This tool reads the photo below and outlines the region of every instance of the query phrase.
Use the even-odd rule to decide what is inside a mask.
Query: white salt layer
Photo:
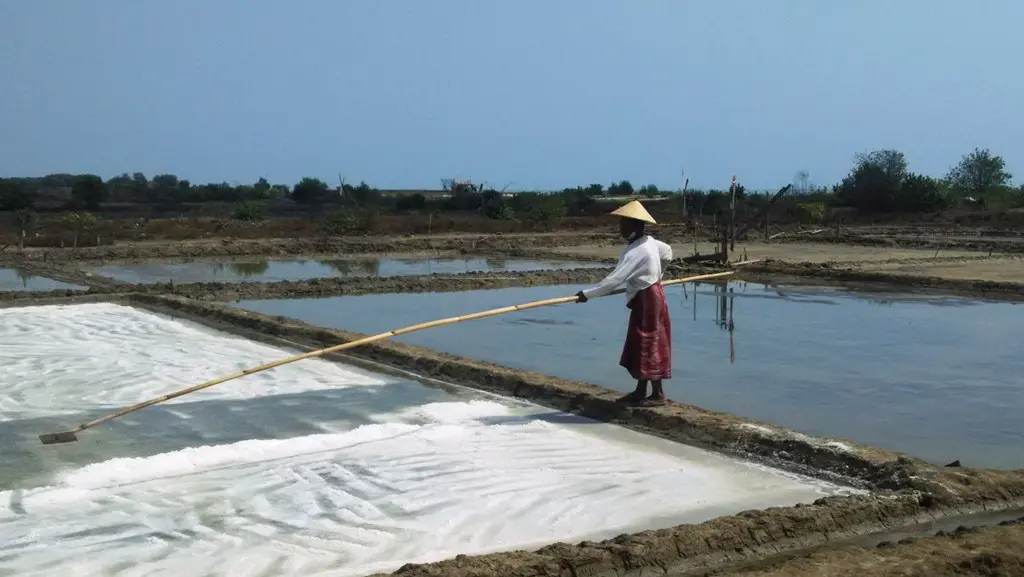
[[[297,353],[288,351],[121,305],[98,303],[63,306],[44,306],[0,309],[0,369],[3,379],[0,394],[0,420],[73,413],[96,408],[119,408]],[[307,359],[231,381],[166,402],[172,404],[217,399],[246,399],[251,397],[383,384],[393,379],[319,359]]]
[[[606,538],[621,533],[703,520],[748,509],[810,501],[845,490],[828,484],[783,473],[613,427],[499,401],[453,400],[377,411],[369,424],[331,433],[248,440],[226,444],[201,442],[183,449],[136,458],[115,457],[51,473],[45,486],[24,486],[0,492],[0,572],[23,576],[162,576],[200,575],[241,577],[262,575],[345,576],[392,570],[407,562],[426,562],[464,554],[541,546],[551,542]],[[4,352],[11,365],[0,364],[0,388],[9,402],[5,419],[25,414],[54,414],[72,393],[83,404],[95,393],[105,403],[157,394],[168,389],[168,380],[188,380],[193,362],[203,364],[203,377],[224,372],[225,365],[253,365],[288,353],[124,307],[85,305],[0,311],[0,338],[33,353],[41,371],[65,375],[65,386],[44,394],[16,381],[32,373],[15,355]],[[379,387],[386,379],[331,363],[311,360],[276,370],[257,387],[211,392],[205,404],[229,394],[255,402],[270,391],[291,392],[324,386]],[[90,341],[67,356],[45,348],[48,333],[62,339],[88,331]],[[85,353],[91,345],[118,359],[115,370]],[[58,449],[75,452],[89,446],[85,441]],[[29,324],[40,336],[16,332]],[[184,408],[196,421],[207,417]],[[48,448],[35,448],[46,459]]]

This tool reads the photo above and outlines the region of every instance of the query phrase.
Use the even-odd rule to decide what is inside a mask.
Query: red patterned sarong
[[[619,364],[624,367],[635,380],[655,380],[671,378],[671,325],[667,302],[661,284],[657,283],[639,292],[626,304],[631,310],[626,338]]]

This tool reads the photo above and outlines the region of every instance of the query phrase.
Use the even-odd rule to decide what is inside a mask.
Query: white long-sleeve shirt
[[[629,243],[624,250],[615,269],[596,286],[582,291],[588,299],[608,294],[624,283],[626,286],[626,299],[628,303],[639,292],[659,282],[663,277],[664,269],[673,258],[671,246],[645,234]]]

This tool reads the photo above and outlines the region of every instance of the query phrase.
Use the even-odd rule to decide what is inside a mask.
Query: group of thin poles
[[[727,330],[729,334],[730,352],[730,363],[735,364],[735,353],[734,332],[735,328],[734,317],[734,306],[735,300],[734,287],[719,283],[712,283],[715,296],[715,324],[722,330]],[[694,283],[694,296],[692,304],[693,321],[697,321],[697,309],[696,296],[701,283]],[[684,298],[688,299],[688,294],[684,285]]]

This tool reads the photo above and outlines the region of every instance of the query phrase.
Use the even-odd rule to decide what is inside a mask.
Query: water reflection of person
[[[631,309],[626,337],[619,363],[637,382],[635,390],[619,399],[620,402],[656,404],[666,401],[662,380],[671,378],[671,326],[668,306],[661,282],[666,266],[672,259],[671,247],[647,234],[644,226],[657,223],[639,201],[633,201],[610,213],[620,217],[620,234],[628,241],[615,269],[595,287],[577,292],[578,302],[585,303],[589,298],[606,295],[625,283],[626,287],[627,308]],[[648,381],[652,384],[652,394],[646,398]]]

